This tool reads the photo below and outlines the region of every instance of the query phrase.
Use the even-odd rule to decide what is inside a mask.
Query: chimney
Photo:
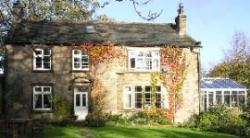
[[[12,13],[14,18],[14,22],[21,22],[22,21],[24,16],[24,11],[25,5],[22,1],[21,3],[20,0],[18,0],[14,3],[13,4],[13,8]]]
[[[181,36],[185,35],[187,30],[187,18],[185,14],[184,13],[184,7],[182,2],[179,4],[178,15],[175,19],[176,25],[176,32]]]

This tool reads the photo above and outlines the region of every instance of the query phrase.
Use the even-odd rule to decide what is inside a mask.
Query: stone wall
[[[39,112],[34,112],[32,109],[32,85],[39,83],[49,83],[53,85],[53,96],[64,95],[73,107],[74,81],[77,78],[85,78],[94,81],[98,80],[101,84],[103,88],[102,90],[105,94],[104,101],[104,111],[106,112],[115,114],[119,113],[131,113],[137,110],[123,110],[123,89],[125,85],[150,85],[151,73],[145,72],[131,72],[127,70],[127,52],[126,47],[120,47],[124,53],[125,57],[111,60],[109,63],[100,63],[94,66],[91,63],[90,71],[84,72],[76,72],[72,71],[72,47],[68,46],[55,46],[33,45],[27,45],[17,46],[7,45],[6,47],[8,52],[7,83],[7,93],[6,97],[8,102],[6,106],[8,118],[34,118],[43,116],[48,117],[53,117],[52,112],[43,113]],[[187,58],[186,63],[187,67],[186,71],[186,75],[182,90],[183,98],[183,104],[176,112],[175,118],[176,122],[182,122],[194,113],[198,113],[199,109],[198,82],[198,61],[197,54],[194,53],[189,49],[185,47],[184,52]],[[33,48],[37,47],[52,47],[52,71],[48,72],[36,72],[32,70]],[[90,91],[91,96],[93,99],[93,95]]]
[[[193,52],[192,52],[188,49],[187,49],[184,51],[187,58],[186,59],[186,65],[185,76],[182,88],[181,87],[181,92],[182,102],[180,107],[176,109],[175,118],[175,122],[182,122],[186,120],[191,116],[194,114],[198,114],[199,112],[199,84],[199,76],[198,72],[199,72],[198,68],[199,64],[199,54],[196,53],[200,51],[197,49],[193,50]]]

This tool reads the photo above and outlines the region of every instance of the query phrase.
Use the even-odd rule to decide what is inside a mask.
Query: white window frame
[[[158,49],[129,49],[128,52],[128,69],[131,71],[138,71],[149,72],[160,71],[160,50]],[[135,65],[135,66],[133,69],[131,66],[131,59],[134,59]],[[147,56],[147,55],[151,55],[152,56]]]
[[[89,69],[89,65],[90,67],[89,62],[89,56],[90,55],[86,54],[80,50],[79,49],[76,49],[72,50],[72,70],[77,71],[88,71]],[[80,66],[81,67],[75,67],[75,63],[74,59],[77,58],[78,58],[80,63],[79,62]],[[82,56],[83,57],[87,58],[87,62],[85,62],[82,60]],[[88,64],[87,67],[84,67],[83,64]],[[75,51],[78,51],[79,53],[80,54],[75,54]]]
[[[152,86],[146,85],[147,86],[143,87],[145,90],[143,94],[144,94],[143,98],[144,96],[143,106],[145,107],[149,107],[154,106],[151,104],[156,104],[151,102],[153,102],[152,99],[153,95],[152,94]],[[147,103],[146,103],[146,94],[149,94],[151,96],[148,98],[149,102]],[[148,91],[146,91],[146,87],[149,87],[150,90]]]
[[[52,109],[52,86],[48,86],[42,85],[43,86],[37,85],[35,86],[33,86],[33,110],[36,111],[51,111]],[[45,108],[44,105],[44,95],[50,95],[51,105],[51,107],[49,108]],[[37,108],[35,107],[36,103],[35,98],[36,95],[42,95],[42,100],[41,98],[42,102],[41,100],[42,103],[42,107],[41,108]],[[48,88],[51,90],[47,92],[46,91],[45,93],[44,88]],[[36,88],[41,88],[41,91],[40,92],[36,91]]]
[[[207,110],[212,106],[208,105],[210,104],[209,101],[208,97],[209,93],[209,92],[213,92],[214,94],[214,98],[213,100],[215,104],[213,105],[217,105],[216,98],[216,93],[217,91],[221,91],[221,104],[225,105],[229,107],[235,107],[232,104],[232,94],[233,96],[232,92],[234,91],[237,92],[236,105],[235,105],[236,107],[240,106],[239,103],[240,105],[239,101],[240,102],[239,100],[239,96],[244,96],[244,102],[245,102],[244,104],[246,107],[247,103],[247,89],[202,89],[201,91],[205,93],[203,95],[207,97],[206,102],[206,106],[207,108],[205,109],[205,103],[203,103],[203,106],[202,104],[204,110]],[[225,104],[225,95],[229,96],[229,103],[230,101],[229,105],[227,104]],[[227,94],[225,94],[225,92],[230,92]],[[242,94],[239,93],[242,92]],[[202,100],[204,100],[203,98]]]
[[[51,56],[52,57],[51,49],[47,49],[37,48],[35,50],[34,48],[33,55],[33,70],[40,71],[47,71],[51,70],[52,64]],[[45,57],[49,57],[49,63],[50,61],[49,68],[45,68],[44,65],[44,59]],[[41,67],[37,67],[36,62],[37,64],[37,57],[40,57],[41,59]],[[45,55],[44,49],[45,50],[49,50],[49,55]],[[40,51],[42,53],[38,55],[37,56],[36,51]]]
[[[133,98],[134,100],[133,91],[133,87],[131,85],[127,85],[125,86],[124,87],[124,91],[123,89],[124,95],[123,99],[124,103],[124,109],[131,109],[135,106],[132,105],[134,105]],[[130,103],[131,101],[130,106],[131,107],[127,106],[128,99],[129,101],[128,97],[130,95],[131,100]],[[128,87],[130,90],[127,90]]]
[[[152,91],[152,86],[148,85],[133,85],[135,86],[129,85],[125,85],[123,88],[123,108],[126,109],[134,109],[139,110],[143,109],[143,107],[150,107],[156,104],[157,103],[153,103],[152,96],[153,98]],[[161,105],[160,109],[168,109],[169,107],[169,102],[168,98],[167,89],[162,85],[157,85],[158,88],[159,86],[161,91],[157,91],[156,94],[160,94],[161,96],[160,107]],[[136,94],[139,93],[143,96],[142,97],[141,102],[142,106],[141,108],[136,107],[137,102],[136,97],[137,99]],[[146,93],[150,93],[151,94],[150,99],[150,104],[145,105],[145,95]],[[131,95],[131,107],[128,107],[126,104],[126,103],[128,99],[128,95]],[[136,88],[137,86],[142,88],[142,91],[138,92],[137,93]],[[146,92],[146,87],[151,87],[150,90],[151,91]],[[130,91],[127,90],[128,86],[130,89]],[[157,98],[156,101],[154,102],[157,102]]]

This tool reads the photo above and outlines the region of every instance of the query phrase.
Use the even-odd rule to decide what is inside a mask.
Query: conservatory
[[[228,78],[203,78],[201,81],[201,110],[206,110],[210,107],[212,107],[216,105],[225,105],[231,107],[235,107],[240,106],[247,105],[247,88],[244,86],[240,84],[239,84],[232,80]]]

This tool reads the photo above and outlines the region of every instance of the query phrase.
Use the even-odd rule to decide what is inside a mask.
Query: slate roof
[[[246,87],[228,78],[203,78],[201,81],[201,88],[204,89],[247,89]]]
[[[100,24],[102,23],[95,24],[91,24],[95,27],[96,33],[90,33],[86,32],[86,26],[91,25],[88,23],[77,24],[75,23],[56,23],[34,22],[24,22],[19,24],[14,28],[10,32],[7,39],[7,44],[36,44],[59,45],[78,45],[89,42],[94,43],[103,43],[112,42],[113,44],[129,46],[157,46],[168,45],[184,47],[200,47],[199,43],[187,35],[180,37],[175,31],[175,24],[156,24],[136,23],[122,24],[116,23]]]

